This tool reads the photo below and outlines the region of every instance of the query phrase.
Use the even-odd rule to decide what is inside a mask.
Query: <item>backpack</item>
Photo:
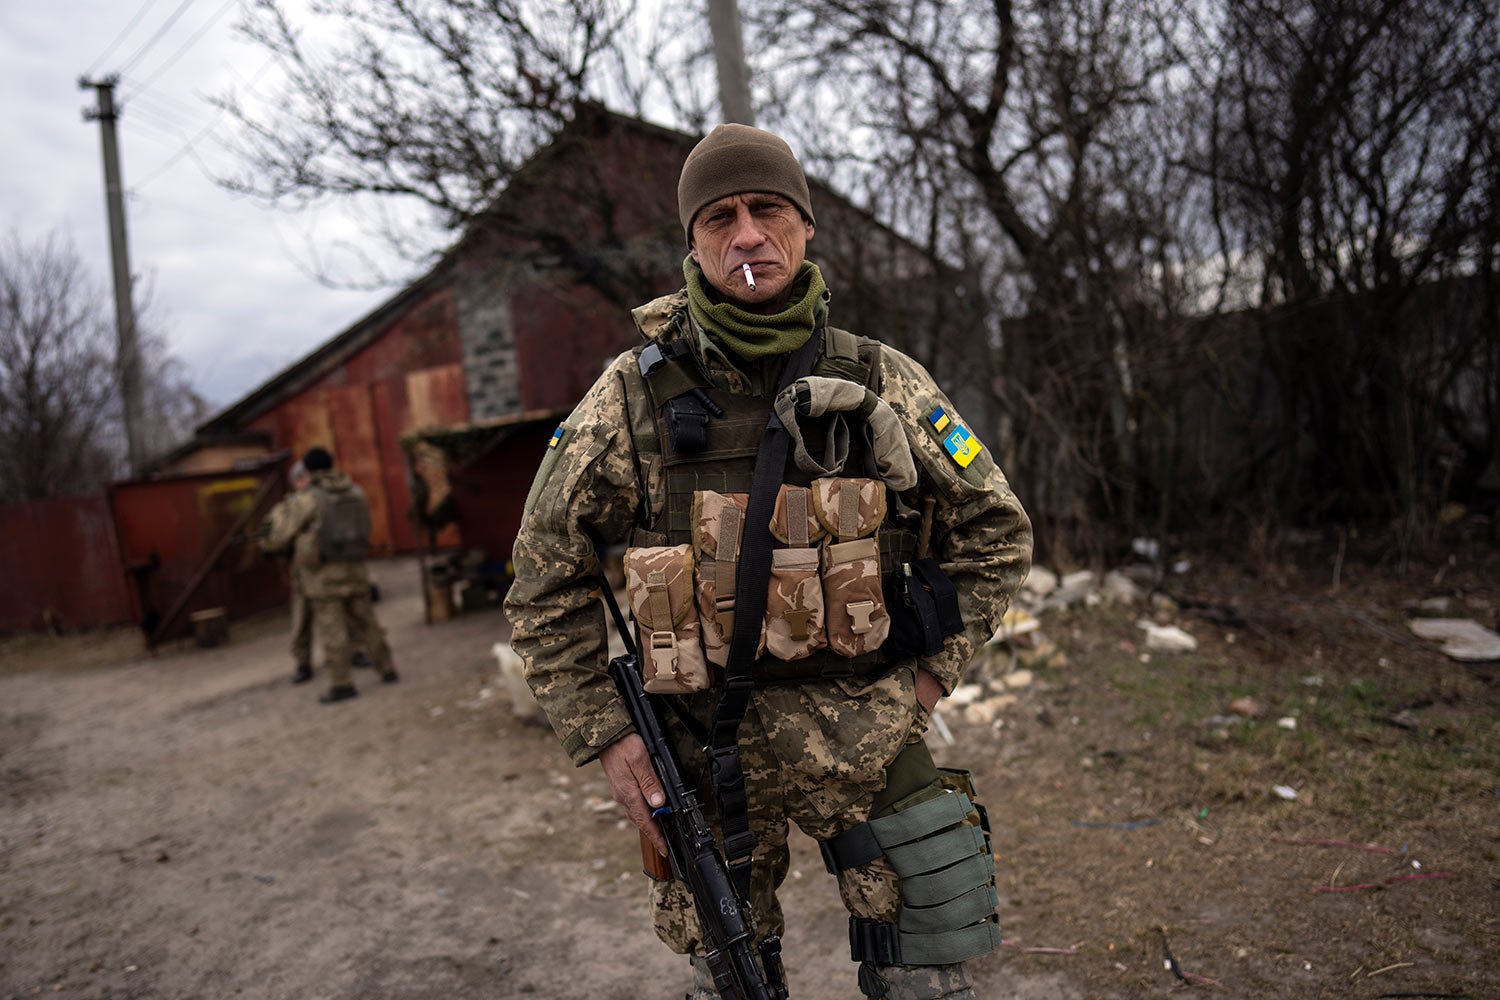
[[[349,489],[334,491],[320,489],[320,515],[317,531],[317,538],[320,558],[323,563],[363,560],[369,552],[371,523],[368,503],[359,488],[351,485]]]

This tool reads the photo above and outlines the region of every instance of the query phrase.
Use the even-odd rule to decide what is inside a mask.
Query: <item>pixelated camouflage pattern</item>
[[[355,487],[348,476],[336,470],[320,470],[312,474],[309,488],[294,493],[284,498],[268,517],[269,532],[263,544],[269,552],[292,551],[294,568],[300,571],[304,591],[309,599],[337,598],[368,592],[370,580],[364,561],[356,560],[324,563],[319,552],[318,529],[320,514],[319,490],[342,492]]]
[[[905,430],[924,483],[930,483],[938,501],[934,521],[932,554],[955,585],[966,631],[947,638],[942,652],[917,661],[951,692],[978,651],[994,633],[1010,601],[1030,569],[1032,546],[1031,522],[987,448],[964,470],[946,453],[926,417],[935,406],[942,406],[953,421],[964,421],[922,366],[897,350],[881,348],[881,397],[892,406]]]
[[[877,966],[876,971],[889,986],[884,1000],[977,1000],[963,964],[909,967],[891,966]]]
[[[825,478],[816,480],[811,485],[814,511],[818,519],[834,541],[847,541],[873,534],[886,516],[886,496],[883,484],[873,479],[861,478]],[[849,490],[857,491],[858,497],[854,516],[847,525],[841,519],[847,494]]]
[[[908,742],[922,738],[927,717],[915,700],[914,677],[909,668],[898,667],[874,681],[826,680],[755,689],[739,737],[751,828],[757,837],[752,874],[752,909],[759,935],[782,932],[785,923],[774,890],[787,877],[789,822],[815,838],[826,838],[868,819],[874,794],[885,784],[885,768]],[[871,919],[894,920],[900,904],[895,871],[882,859],[838,876],[840,895],[850,913]],[[674,950],[685,955],[700,943],[700,932],[689,892],[680,882],[652,883],[653,917],[658,936]],[[717,830],[711,790],[703,772],[702,755],[691,738],[673,720],[668,727],[707,814]]]
[[[706,690],[709,686],[709,676],[700,640],[699,622],[693,594],[693,553],[689,544],[627,549],[624,564],[627,598],[638,625],[640,659],[646,692],[656,694],[685,694]]]
[[[848,542],[828,544],[823,551],[822,579],[828,647],[841,655],[853,657],[876,651],[889,635],[890,619],[884,603],[878,543],[874,536]]]
[[[781,660],[790,661],[801,659],[826,646],[824,600],[819,575],[819,554],[816,548],[785,548],[773,550],[763,633],[764,650]]]

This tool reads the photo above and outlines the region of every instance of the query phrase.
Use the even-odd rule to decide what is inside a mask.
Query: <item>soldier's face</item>
[[[812,238],[814,229],[792,202],[773,194],[749,193],[729,196],[709,204],[698,213],[692,225],[693,241],[690,252],[711,285],[725,297],[749,311],[766,315],[781,311],[789,300],[796,274],[804,258],[807,242]],[[755,279],[753,290],[743,270],[748,263]]]

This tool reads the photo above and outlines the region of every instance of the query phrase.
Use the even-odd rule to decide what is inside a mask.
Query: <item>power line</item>
[[[165,34],[186,9],[192,4],[195,0],[182,0],[178,7],[173,11],[150,39],[128,59],[120,71],[121,77],[129,72],[135,65]]]
[[[179,58],[195,45],[222,17],[239,0],[226,0],[203,24],[199,29],[165,60],[157,66],[156,70],[142,83],[137,86],[125,99],[137,96],[148,88]]]
[[[219,107],[208,123],[165,161],[132,186],[132,190],[138,191],[172,167],[184,157],[191,154],[204,172],[209,173],[206,167],[193,152],[197,144],[210,135],[224,113],[225,108]],[[246,84],[247,89],[246,94],[251,93],[275,60],[275,56],[271,56],[251,75]],[[214,140],[221,148],[229,149],[228,145],[215,135]]]
[[[136,13],[114,39],[82,75],[86,77],[92,77],[95,71],[139,22],[149,10],[153,7],[157,0],[146,0]]]

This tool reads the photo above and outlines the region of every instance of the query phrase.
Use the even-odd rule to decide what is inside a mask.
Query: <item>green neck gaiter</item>
[[[766,357],[790,353],[803,345],[817,327],[823,324],[827,316],[826,286],[817,265],[805,260],[799,268],[787,307],[780,312],[770,315],[752,313],[719,298],[705,282],[700,267],[688,255],[683,264],[690,310],[694,320],[712,339],[744,360],[753,361]]]

